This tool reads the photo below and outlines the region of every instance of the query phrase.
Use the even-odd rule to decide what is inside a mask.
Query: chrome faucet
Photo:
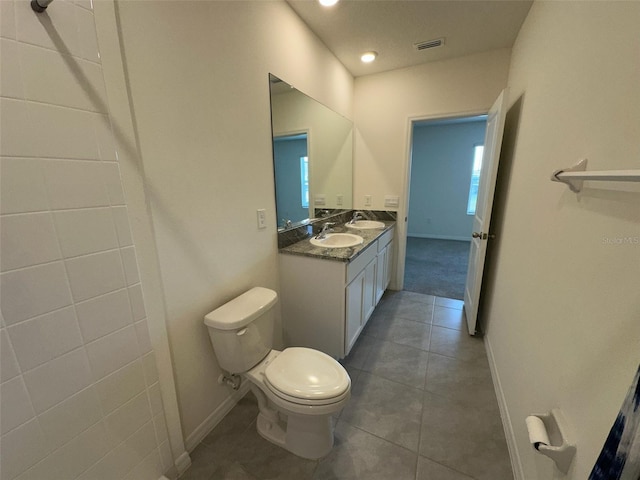
[[[322,229],[314,238],[320,240],[326,238],[326,234],[334,230],[330,228],[330,227],[336,224],[332,222],[327,222],[323,224]]]
[[[348,223],[351,224],[355,224],[357,220],[363,220],[364,218],[363,213],[359,211],[355,211],[352,218]]]

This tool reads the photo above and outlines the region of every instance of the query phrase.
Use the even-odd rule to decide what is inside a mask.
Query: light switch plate
[[[398,207],[399,203],[399,197],[397,196],[386,195],[384,201],[385,208],[386,207]]]
[[[341,194],[337,194],[336,199],[336,204],[340,206],[343,205],[343,195]]]
[[[258,229],[265,229],[266,227],[266,210],[264,209],[258,209],[257,212],[257,221]]]
[[[372,196],[370,195],[365,195],[365,200],[364,205],[367,206],[371,206],[372,204]]]
[[[326,198],[324,194],[316,194],[314,197],[314,202],[315,206],[322,206],[326,205]]]

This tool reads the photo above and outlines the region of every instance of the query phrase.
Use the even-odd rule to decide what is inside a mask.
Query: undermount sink
[[[315,246],[329,248],[341,248],[352,247],[363,243],[363,239],[361,236],[347,233],[327,233],[323,239],[316,239],[315,237],[310,239],[311,244]]]
[[[358,220],[354,223],[346,223],[346,227],[350,228],[359,229],[380,229],[385,227],[385,224],[383,222],[371,220]]]

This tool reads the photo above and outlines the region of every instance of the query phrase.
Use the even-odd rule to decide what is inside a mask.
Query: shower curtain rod
[[[44,12],[48,6],[53,0],[31,0],[31,7],[35,12],[40,13]]]

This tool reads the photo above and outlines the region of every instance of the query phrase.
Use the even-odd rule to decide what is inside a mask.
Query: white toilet
[[[272,350],[274,321],[273,305],[277,302],[277,292],[261,287],[255,287],[205,316],[205,320],[217,359],[222,368],[232,374],[236,374],[251,382],[251,388],[258,400],[259,410],[257,429],[261,436],[299,456],[310,459],[317,459],[329,453],[334,443],[332,415],[340,411],[350,398],[351,379],[345,369],[333,358],[317,350],[298,347],[287,348],[282,351]]]

